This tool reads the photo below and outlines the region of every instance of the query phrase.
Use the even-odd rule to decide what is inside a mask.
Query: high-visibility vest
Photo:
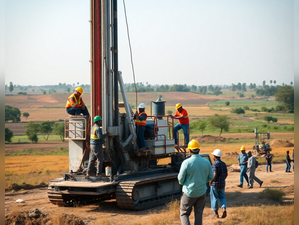
[[[99,139],[96,133],[96,131],[98,128],[102,129],[102,127],[100,127],[97,125],[96,125],[91,129],[90,138],[91,139],[98,140]]]
[[[76,107],[80,107],[82,105],[84,105],[84,103],[81,99],[81,97],[80,95],[78,101],[74,93],[73,94],[69,96],[66,104],[65,108]],[[70,100],[72,97],[75,99],[75,103],[72,104]],[[76,106],[77,104],[78,106]]]
[[[135,120],[135,125],[138,125],[145,126],[147,117],[147,114],[144,112],[140,113],[139,112],[138,116]],[[145,114],[146,116],[144,120],[139,120],[138,117],[140,117],[142,115]]]

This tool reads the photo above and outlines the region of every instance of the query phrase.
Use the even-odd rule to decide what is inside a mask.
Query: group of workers
[[[90,150],[89,164],[86,177],[93,173],[91,172],[92,166],[97,160],[97,171],[96,175],[100,176],[102,171],[103,163],[103,156],[102,145],[107,134],[108,133],[102,134],[102,118],[98,115],[94,117],[94,125],[91,129],[90,140]],[[69,96],[65,107],[68,114],[76,116],[80,116],[81,114],[89,117],[89,113],[87,108],[82,98],[83,93],[83,89],[81,87],[77,87],[74,93]],[[137,138],[137,145],[140,151],[146,149],[145,139],[144,135],[147,116],[145,109],[146,104],[142,103],[138,107],[138,111],[133,116],[135,123]],[[172,116],[174,119],[178,119],[178,124],[174,127],[173,131],[173,135],[175,140],[175,144],[178,144],[177,130],[178,131],[182,128],[185,138],[185,147],[189,142],[189,119],[187,111],[186,111],[179,102],[176,106],[176,113]]]
[[[188,151],[191,157],[190,157],[183,161],[178,176],[178,183],[184,187],[182,188],[183,194],[180,203],[180,214],[181,224],[186,225],[190,225],[189,216],[194,208],[194,224],[198,225],[202,225],[202,216],[205,205],[205,202],[207,190],[207,184],[209,182],[211,209],[215,212],[209,216],[216,218],[220,218],[218,211],[219,210],[218,203],[218,199],[220,200],[220,204],[223,212],[221,218],[227,217],[225,191],[225,181],[228,175],[227,167],[225,163],[221,161],[222,153],[220,149],[215,149],[212,154],[214,162],[211,168],[210,161],[204,158],[199,155],[200,149],[200,144],[195,140],[191,140],[188,144]]]

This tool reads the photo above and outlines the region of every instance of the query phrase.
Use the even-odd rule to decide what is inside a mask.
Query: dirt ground
[[[152,216],[159,216],[159,213],[166,207],[164,206],[157,207],[149,210],[139,211],[131,211],[118,208],[115,200],[106,201],[98,204],[80,207],[59,207],[50,203],[47,196],[47,188],[42,188],[25,191],[27,192],[8,196],[9,192],[5,197],[5,216],[17,210],[27,210],[29,211],[37,207],[43,214],[50,215],[58,213],[72,214],[81,219],[87,224],[91,225],[94,224],[100,220],[105,220],[110,222],[110,224],[133,224],[137,222],[144,224],[148,224],[148,222]],[[257,170],[256,175],[264,182],[261,188],[255,183],[253,189],[242,188],[238,188],[236,184],[239,184],[239,172],[229,172],[226,184],[226,191],[228,220],[230,217],[230,212],[238,207],[260,205],[260,204],[269,205],[278,204],[272,200],[260,198],[258,192],[262,191],[266,188],[286,188],[290,190],[288,194],[283,197],[283,202],[294,202],[294,190],[292,185],[294,185],[294,172],[290,173],[285,173],[285,164],[281,163],[282,164],[274,164],[272,173],[266,173],[264,165],[259,166]],[[214,224],[218,221],[209,217],[212,212],[210,208],[209,198],[207,198],[203,219],[205,224]],[[23,199],[26,203],[16,203],[16,199]],[[173,224],[180,224],[180,220],[176,219]],[[225,221],[226,219],[219,219],[217,220]],[[193,222],[193,213],[191,216]]]

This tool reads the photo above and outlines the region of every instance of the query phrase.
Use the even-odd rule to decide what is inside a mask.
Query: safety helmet
[[[242,150],[246,150],[245,146],[243,146],[239,149],[242,151]]]
[[[191,140],[188,144],[188,149],[193,150],[200,149],[200,147],[199,142],[193,139],[194,140]]]
[[[140,103],[138,107],[139,108],[145,108],[146,105],[144,103]]]
[[[97,116],[94,117],[94,122],[101,121],[102,121],[102,118],[101,117],[97,115]]]
[[[215,149],[212,154],[213,155],[217,157],[222,157],[222,153],[220,149]]]
[[[81,87],[77,87],[75,90],[79,92],[81,94],[83,94],[83,89]]]
[[[177,109],[178,109],[183,106],[179,103],[177,103],[175,107]]]

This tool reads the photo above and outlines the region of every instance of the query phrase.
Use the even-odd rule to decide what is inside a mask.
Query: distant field
[[[246,105],[249,106],[253,106],[257,105],[261,106],[278,105],[278,102],[277,102],[273,100],[255,99],[241,99],[239,100],[229,100],[230,104],[229,106],[237,106],[241,105],[242,106]],[[216,101],[209,103],[210,106],[217,105],[225,105],[226,100],[219,100],[217,101]]]

